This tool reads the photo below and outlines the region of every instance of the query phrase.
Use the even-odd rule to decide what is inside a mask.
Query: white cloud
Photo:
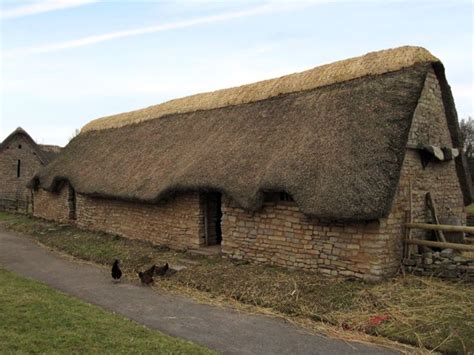
[[[53,52],[71,48],[86,46],[106,41],[133,36],[191,27],[199,25],[225,21],[270,13],[275,12],[289,10],[306,6],[311,3],[304,3],[286,4],[278,3],[268,4],[240,11],[229,12],[216,15],[208,16],[187,20],[173,22],[152,26],[119,31],[96,35],[89,36],[73,40],[38,46],[32,46],[14,49],[5,52],[4,57],[14,57],[20,55],[24,55]]]
[[[98,0],[45,0],[26,5],[5,9],[0,12],[0,19],[4,20],[6,19],[10,19],[54,11],[85,5],[96,2]]]
[[[199,70],[187,72],[183,75],[178,75],[177,68],[172,66],[167,70],[163,71],[151,68],[144,70],[136,70],[117,75],[112,71],[101,71],[100,76],[90,68],[85,68],[79,73],[74,71],[67,74],[54,63],[37,61],[29,67],[28,72],[23,72],[29,80],[16,80],[16,75],[12,73],[3,82],[3,87],[0,93],[6,94],[27,95],[44,98],[69,99],[73,97],[94,97],[111,96],[135,97],[140,96],[174,98],[201,92],[231,87],[276,77],[303,69],[287,63],[276,68],[269,64],[268,53],[278,48],[278,43],[263,43],[253,47],[228,53],[214,54],[215,63],[210,67],[206,65],[199,66]],[[47,81],[49,90],[41,90]]]

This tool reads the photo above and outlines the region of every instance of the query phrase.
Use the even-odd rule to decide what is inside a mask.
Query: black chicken
[[[112,277],[114,280],[115,281],[120,281],[122,274],[122,272],[119,265],[120,263],[118,259],[116,259],[113,264],[111,272]]]
[[[138,275],[143,285],[149,285],[153,283],[154,282],[153,278],[154,272],[155,274],[156,265],[153,265],[151,268],[143,272],[138,272]]]
[[[155,268],[155,275],[160,276],[164,276],[167,272],[169,269],[169,265],[167,262],[166,264],[160,267]]]

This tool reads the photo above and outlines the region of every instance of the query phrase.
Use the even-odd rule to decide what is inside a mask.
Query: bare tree
[[[462,119],[460,123],[460,127],[461,137],[463,144],[463,146],[467,156],[469,157],[474,154],[474,119],[470,116],[466,119]]]

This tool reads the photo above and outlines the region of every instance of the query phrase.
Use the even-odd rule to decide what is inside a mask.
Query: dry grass
[[[174,264],[187,265],[186,269],[161,280],[158,285],[169,290],[187,294],[206,302],[221,305],[234,304],[242,309],[282,315],[307,327],[318,330],[324,329],[332,334],[354,340],[369,340],[367,334],[417,346],[420,350],[433,349],[447,353],[466,353],[474,348],[474,285],[412,276],[399,277],[376,284],[345,280],[331,280],[312,273],[293,271],[272,267],[235,262],[217,257],[204,258],[162,249],[140,241],[133,241],[111,235],[81,231],[74,228],[20,216],[0,214],[0,223],[8,228],[31,235],[43,244],[78,258],[109,266],[112,260],[117,257],[121,259],[128,277],[136,279],[135,270],[144,268],[153,263],[159,264],[168,261]]]
[[[401,47],[374,52],[358,57],[352,58],[321,66],[306,71],[242,86],[194,95],[169,101],[161,104],[138,110],[101,118],[94,120],[82,128],[81,133],[89,131],[121,127],[129,124],[138,123],[172,114],[192,112],[199,110],[206,110],[253,102],[288,93],[313,89],[370,75],[375,75],[398,70],[420,63],[429,62],[435,62],[439,60],[425,49],[420,47],[405,46]]]
[[[335,312],[334,317],[340,321],[345,320],[351,328],[364,331],[371,334],[380,335],[428,349],[466,353],[474,348],[473,336],[474,328],[474,302],[472,297],[474,289],[473,285],[442,281],[438,279],[409,276],[397,278],[363,290],[355,300],[356,308],[351,310],[350,318],[341,312]],[[377,316],[388,319],[378,325]]]
[[[422,349],[437,349],[447,352],[466,353],[468,349],[474,349],[474,285],[448,282],[437,279],[423,278],[413,276],[399,277],[377,284],[368,284],[360,281],[330,280],[314,274],[248,264],[239,265],[225,260],[217,260],[214,267],[209,267],[208,261],[178,274],[164,283],[167,288],[176,283],[192,289],[203,291],[217,298],[223,296],[243,303],[265,308],[292,317],[301,317],[332,325],[342,330],[362,332],[414,345]]]

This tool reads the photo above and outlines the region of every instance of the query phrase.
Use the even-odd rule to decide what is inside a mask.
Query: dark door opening
[[[221,199],[222,196],[221,193],[208,193],[204,195],[204,204],[205,212],[204,216],[205,232],[206,245],[209,246],[221,244],[222,238],[221,222],[222,218]]]

